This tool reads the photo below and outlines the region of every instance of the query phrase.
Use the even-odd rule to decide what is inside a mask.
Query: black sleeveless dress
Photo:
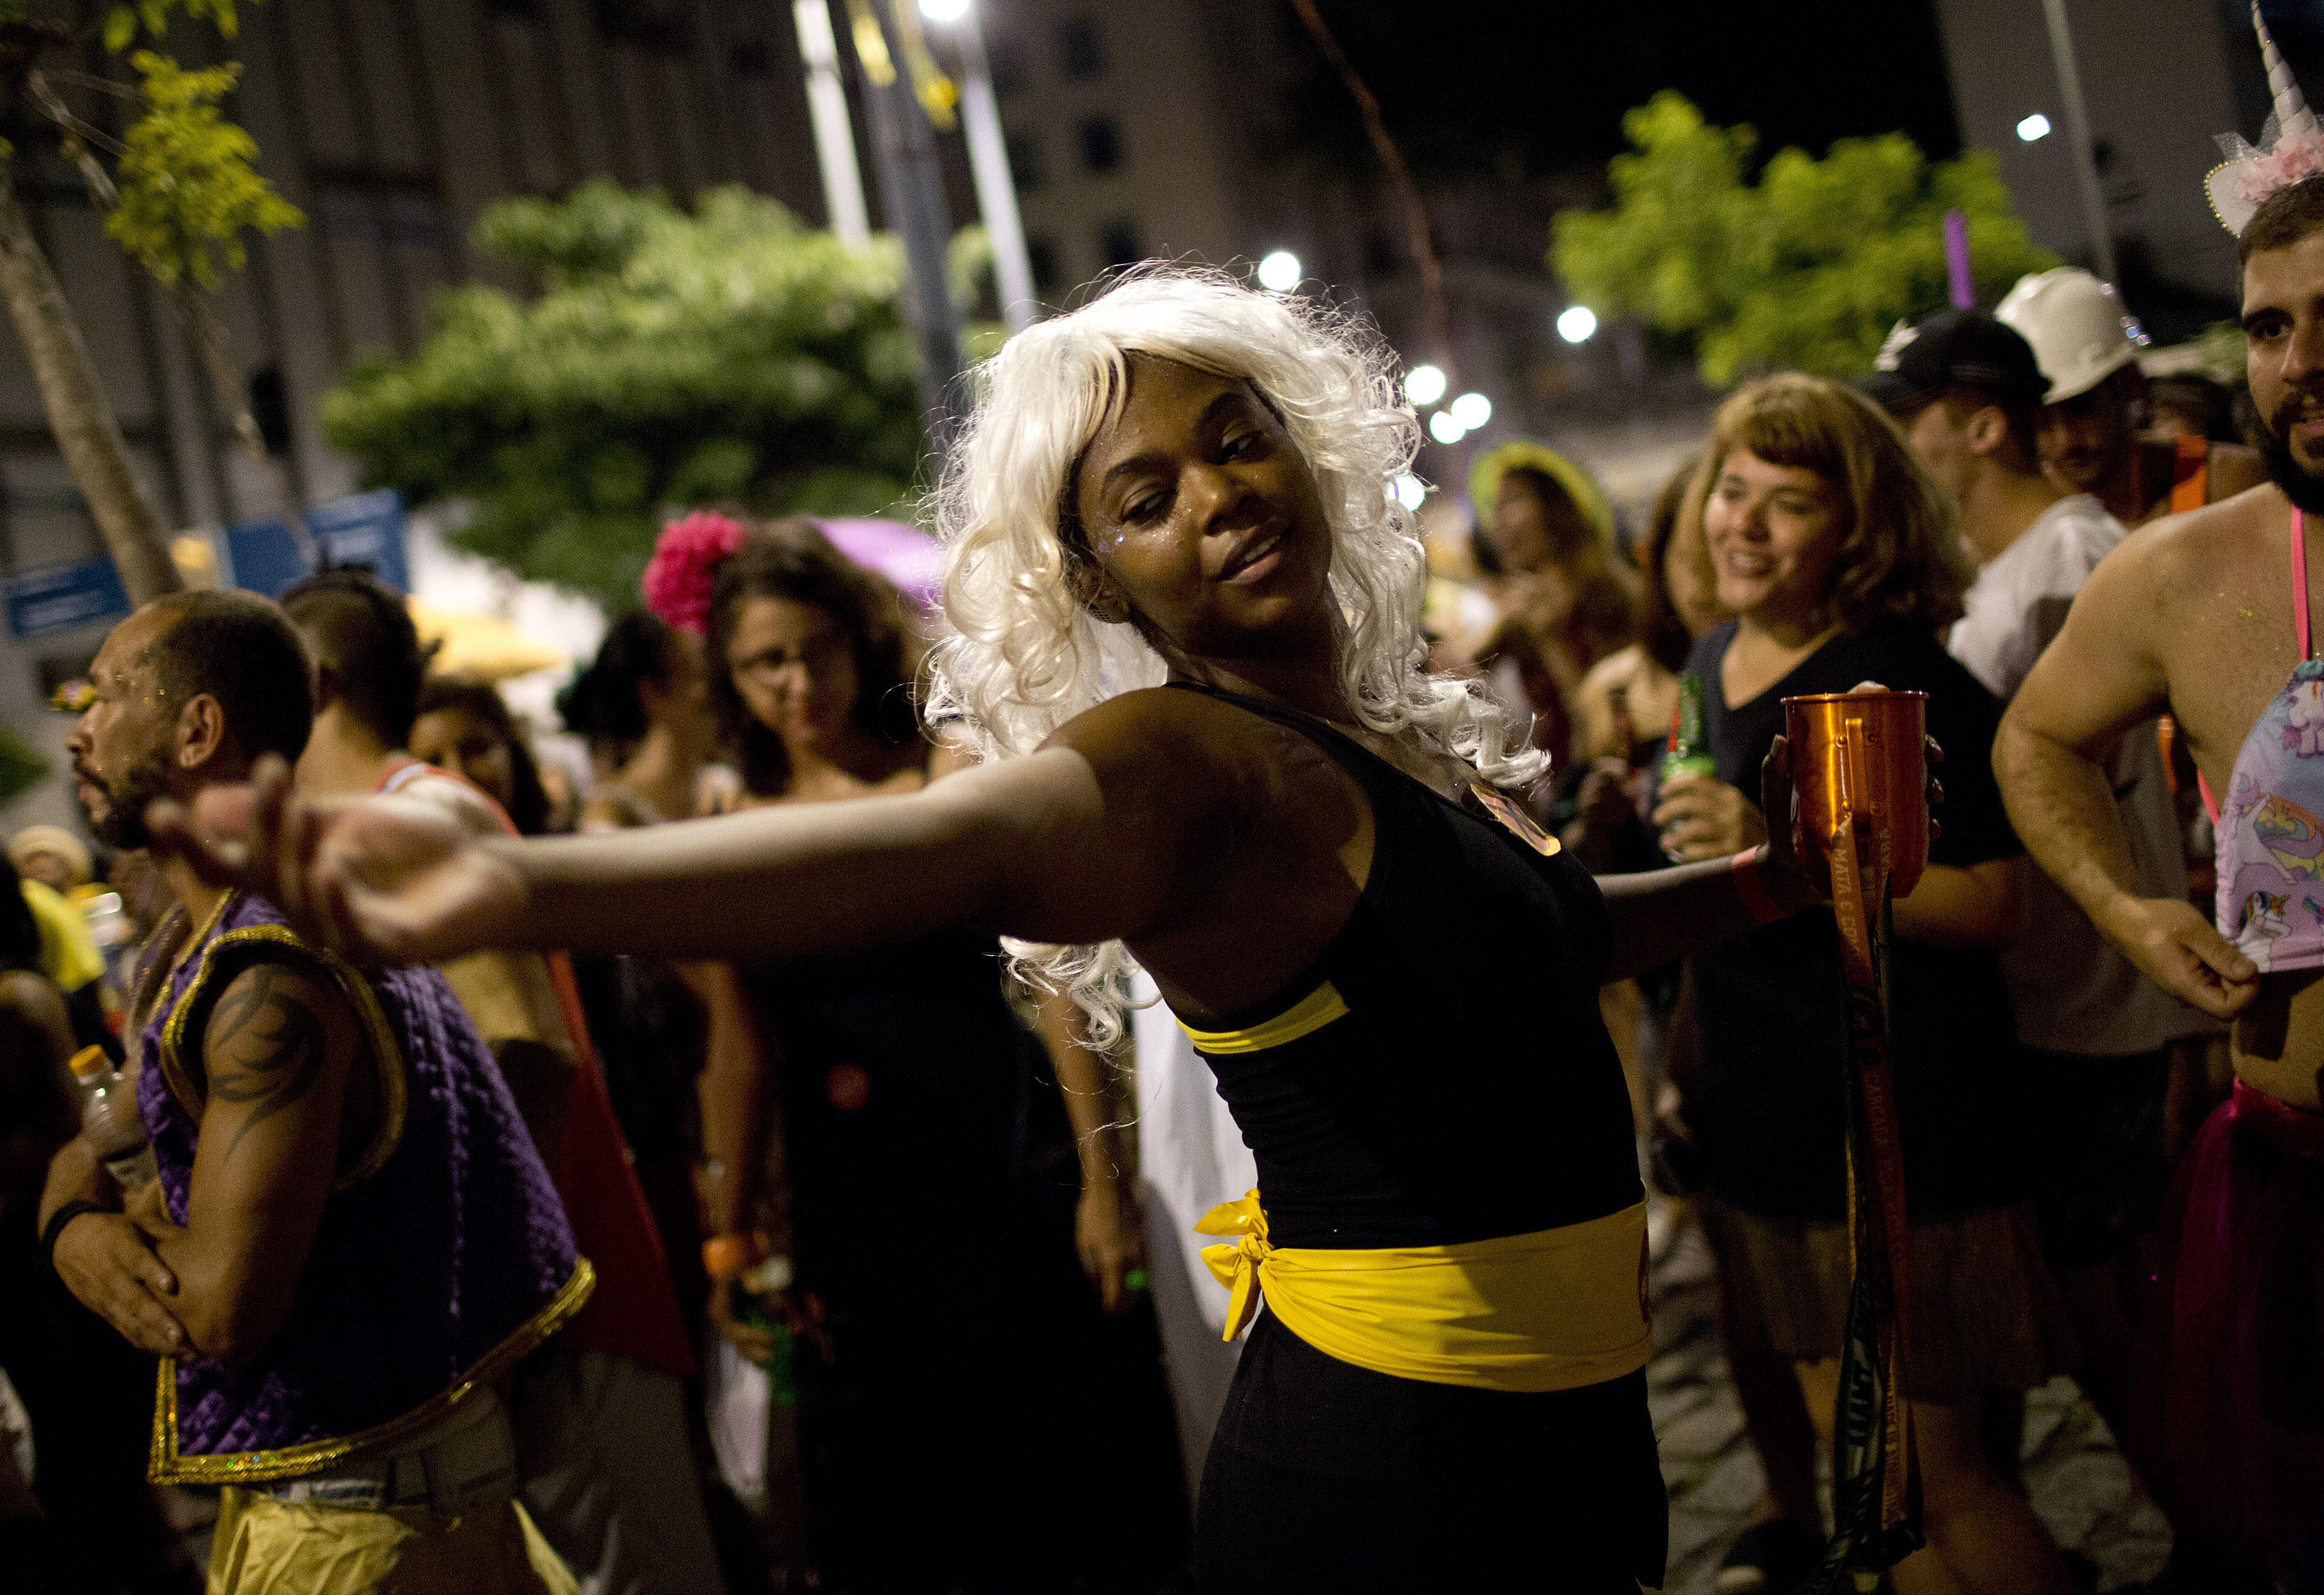
[[[802,1341],[796,1372],[810,1552],[828,1589],[1037,1595],[1061,1590],[1135,1588],[1184,1556],[1186,1504],[1150,1311],[1106,1319],[1074,1254],[1074,1219],[1080,1174],[1070,1128],[1041,1046],[1010,1009],[996,942],[953,929],[899,948],[805,957],[742,971],[782,1096],[797,1280],[825,1307],[828,1360]],[[1102,1511],[1059,1511],[1102,1475],[1109,1495]]]
[[[1266,1005],[1204,1025],[1205,1030],[1247,1029],[1286,1011],[1328,980],[1346,1001],[1346,1016],[1278,1046],[1206,1057],[1257,1164],[1271,1240],[1277,1247],[1361,1249],[1454,1244],[1571,1224],[1619,1212],[1641,1201],[1626,1085],[1596,1000],[1609,955],[1609,922],[1595,881],[1563,853],[1545,858],[1480,810],[1452,803],[1322,723],[1282,707],[1186,684],[1307,736],[1357,779],[1370,803],[1377,839],[1370,874],[1351,918],[1312,967]],[[1196,1533],[1204,1595],[1415,1589],[1634,1592],[1661,1583],[1667,1540],[1667,1510],[1640,1372],[1572,1390],[1508,1393],[1400,1378],[1334,1360],[1262,1314],[1252,1329],[1209,1456]]]

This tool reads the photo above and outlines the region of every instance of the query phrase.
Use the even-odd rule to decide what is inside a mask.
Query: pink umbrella
[[[905,523],[881,518],[817,518],[814,522],[850,560],[888,579],[925,611],[934,613],[940,602],[944,557],[942,546],[930,536]]]
[[[715,569],[751,535],[743,524],[715,512],[696,512],[665,525],[641,579],[641,592],[649,608],[671,626],[702,635],[707,632]],[[926,613],[933,613],[939,604],[944,551],[934,539],[902,522],[875,518],[828,518],[812,521],[850,561],[887,579]]]

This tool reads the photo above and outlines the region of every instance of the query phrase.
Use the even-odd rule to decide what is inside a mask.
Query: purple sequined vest
[[[364,973],[298,939],[270,904],[237,894],[142,1013],[139,1100],[171,1217],[185,1222],[203,1094],[202,1037],[210,1008],[235,974],[259,962],[284,962],[338,990],[355,1011],[365,1043],[355,1067],[377,1072],[380,1128],[368,1147],[354,1149],[326,1206],[283,1328],[253,1357],[238,1365],[202,1357],[162,1361],[151,1470],[158,1481],[255,1482],[322,1471],[358,1454],[390,1451],[444,1422],[469,1392],[502,1374],[579,1309],[593,1282],[551,1183],[489,1054],[441,976],[428,967]],[[142,994],[158,982],[168,937],[157,937],[137,983]]]

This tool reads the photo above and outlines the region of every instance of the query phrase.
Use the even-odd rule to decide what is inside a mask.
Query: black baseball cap
[[[2039,406],[2050,387],[2031,346],[2019,333],[1987,311],[1955,307],[1941,310],[1909,325],[1900,322],[1883,345],[1873,374],[1863,382],[1859,390],[1888,411],[1899,414],[1917,410],[1957,388],[1972,388]]]

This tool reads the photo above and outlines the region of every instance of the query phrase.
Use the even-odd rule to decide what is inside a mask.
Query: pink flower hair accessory
[[[664,526],[641,582],[646,605],[669,626],[706,636],[716,567],[748,539],[748,530],[730,517],[699,510]]]

